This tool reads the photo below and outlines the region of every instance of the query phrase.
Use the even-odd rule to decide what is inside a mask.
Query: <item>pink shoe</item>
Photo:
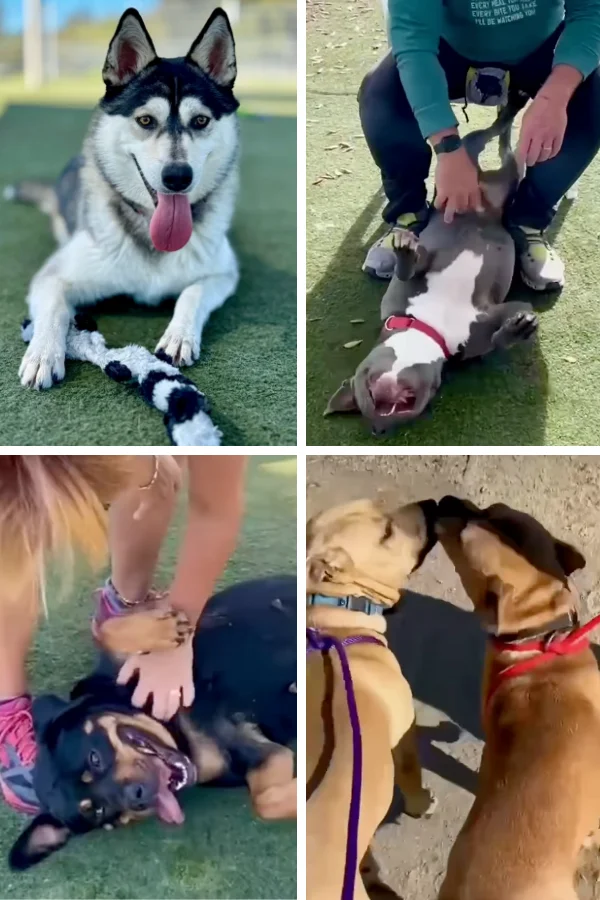
[[[0,788],[7,804],[18,812],[33,815],[40,811],[33,785],[33,769],[37,752],[37,748],[33,726],[31,697],[24,695],[0,704]]]

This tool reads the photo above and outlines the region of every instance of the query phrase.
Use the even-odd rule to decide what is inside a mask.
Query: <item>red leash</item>
[[[418,331],[426,335],[436,342],[442,351],[446,359],[450,359],[451,355],[445,340],[441,334],[431,326],[411,316],[389,316],[384,324],[384,329],[389,332],[400,331],[405,331],[411,329]]]
[[[492,644],[498,652],[506,651],[517,652],[532,652],[538,654],[520,662],[514,663],[499,671],[491,683],[488,693],[487,704],[489,704],[500,684],[506,680],[520,676],[536,668],[545,662],[556,657],[572,655],[585,651],[591,646],[587,634],[600,625],[600,614],[585,624],[564,635],[551,635],[547,638],[520,643],[503,643],[499,638],[492,638]]]

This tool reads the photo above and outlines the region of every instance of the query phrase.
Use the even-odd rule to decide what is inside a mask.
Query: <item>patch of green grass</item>
[[[314,445],[596,445],[600,431],[600,406],[597,401],[597,387],[600,382],[600,306],[598,293],[600,220],[600,163],[595,160],[582,178],[577,202],[571,208],[564,204],[559,211],[554,242],[567,267],[567,286],[555,304],[519,287],[517,292],[533,302],[540,314],[540,337],[533,346],[516,348],[504,354],[499,353],[452,375],[434,402],[430,416],[383,438],[373,438],[358,416],[321,417],[330,396],[353,371],[377,339],[380,329],[379,304],[387,285],[372,281],[360,271],[368,247],[381,231],[382,195],[379,174],[362,138],[356,96],[361,79],[387,48],[380,8],[370,0],[308,0],[307,161],[307,443]],[[490,111],[470,108],[471,128],[490,120]],[[363,340],[357,349],[345,349],[343,345],[352,340]],[[350,324],[360,317],[365,324]]]
[[[296,439],[296,122],[290,118],[241,118],[242,159],[241,190],[232,237],[241,265],[241,282],[236,296],[214,313],[205,331],[200,362],[184,372],[206,393],[212,404],[214,421],[223,429],[225,445],[293,445]],[[66,379],[61,385],[41,393],[22,389],[17,374],[24,347],[19,336],[19,323],[26,314],[25,299],[30,279],[54,248],[48,221],[36,209],[0,201],[0,351],[3,363],[0,373],[0,393],[3,399],[0,422],[5,445],[48,445],[128,446],[168,444],[160,413],[146,406],[133,389],[110,381],[101,371],[85,363],[68,362]],[[71,156],[78,152],[90,115],[86,109],[12,106],[0,119],[0,199],[2,188],[23,178],[55,178]],[[172,303],[156,309],[112,304],[93,312],[110,347],[136,342],[153,349],[169,321]]]
[[[51,898],[57,900],[76,898],[249,898],[296,898],[296,831],[294,823],[262,823],[253,817],[246,789],[197,788],[182,797],[187,822],[181,827],[170,827],[154,821],[73,839],[66,847],[38,867],[18,875],[9,871],[5,863],[7,852],[27,820],[0,805],[0,898]],[[296,571],[296,496],[295,459],[255,457],[250,461],[245,522],[239,546],[225,573],[224,586],[247,578]],[[65,696],[75,680],[90,672],[94,655],[89,628],[91,593],[100,578],[79,577],[69,597],[59,606],[49,600],[50,617],[39,633],[31,660],[31,683],[35,693],[51,691]],[[183,523],[182,513],[170,530],[159,568],[157,583],[166,586],[175,564]]]

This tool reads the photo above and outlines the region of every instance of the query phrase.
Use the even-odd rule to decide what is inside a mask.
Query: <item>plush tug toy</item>
[[[173,365],[139,345],[131,345],[116,349],[107,349],[105,341],[91,317],[78,315],[71,325],[67,339],[67,357],[74,360],[87,361],[99,367],[112,379],[119,382],[136,382],[141,395],[148,404],[164,413],[164,423],[171,442],[178,446],[220,446],[222,434],[209,417],[210,407],[205,395]],[[21,327],[22,338],[27,344],[31,339],[33,331],[31,320],[25,320]]]

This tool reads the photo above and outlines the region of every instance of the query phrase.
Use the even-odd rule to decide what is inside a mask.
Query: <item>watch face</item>
[[[448,153],[457,150],[461,145],[461,140],[459,136],[455,135],[448,135],[441,140],[434,148],[436,153]]]

